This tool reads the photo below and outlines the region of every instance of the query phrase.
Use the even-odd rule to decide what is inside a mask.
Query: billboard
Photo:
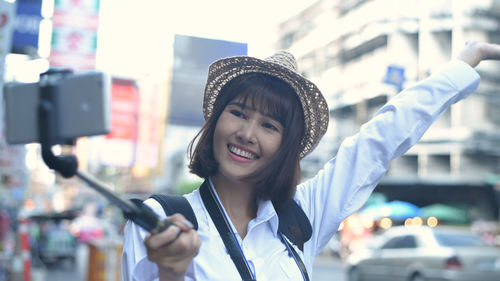
[[[51,50],[49,60],[51,67],[61,67],[70,68],[74,70],[90,70],[95,68],[95,64],[97,44],[97,35],[99,20],[99,14],[100,0],[59,0],[54,2],[54,13],[52,17],[53,27],[52,33]]]
[[[209,65],[218,59],[225,57],[232,56],[247,55],[248,49],[247,44],[229,41],[211,39],[180,35],[175,35],[174,42],[174,58],[171,89],[169,115],[169,123],[174,125],[195,126],[202,126],[204,122],[202,111],[202,104],[203,96]]]
[[[127,167],[132,165],[135,160],[135,153],[137,137],[138,123],[139,97],[140,93],[135,81],[130,79],[113,78],[111,88],[111,132],[105,137],[106,141],[101,144],[100,155],[101,163],[114,166]]]
[[[37,52],[39,44],[39,35],[40,23],[42,19],[41,8],[42,10],[42,0],[17,0],[16,15],[14,22],[14,29],[12,41],[12,53],[29,54],[34,54]]]

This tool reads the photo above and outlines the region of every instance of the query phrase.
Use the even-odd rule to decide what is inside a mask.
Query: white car
[[[355,252],[347,258],[348,281],[374,281],[378,280],[391,281],[422,281],[441,280],[500,281],[500,248],[485,244],[481,238],[464,229],[440,227],[409,227],[400,226],[389,229],[374,239],[363,249]]]

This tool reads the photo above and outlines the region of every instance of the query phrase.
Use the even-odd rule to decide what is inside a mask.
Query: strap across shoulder
[[[193,224],[195,230],[198,230],[198,223],[196,217],[192,208],[190,204],[187,199],[183,196],[178,195],[162,194],[154,194],[149,197],[158,201],[163,208],[167,216],[177,213],[183,214],[185,218]]]
[[[278,212],[279,222],[279,230],[294,244],[302,251],[305,242],[307,242],[311,238],[312,234],[312,227],[308,218],[301,207],[296,203],[298,202],[291,200],[283,209]]]

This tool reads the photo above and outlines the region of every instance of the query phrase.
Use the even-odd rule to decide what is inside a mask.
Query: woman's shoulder
[[[187,200],[190,204],[193,209],[198,209],[202,207],[202,203],[201,196],[199,191],[199,187],[191,192],[183,195]]]

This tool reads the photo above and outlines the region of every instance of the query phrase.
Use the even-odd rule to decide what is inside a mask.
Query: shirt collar
[[[271,201],[269,200],[264,200],[266,201],[262,201],[258,202],[258,208],[256,220],[256,223],[260,223],[264,221],[269,221],[270,226],[274,235],[277,235],[279,223],[277,213]]]
[[[272,204],[271,200],[259,200],[258,205],[257,215],[254,220],[256,225],[262,222],[269,221],[270,226],[274,235],[277,235],[279,224],[278,216],[273,204]],[[210,178],[208,178],[209,186],[212,190],[216,196],[216,198],[220,204],[220,200],[216,191]],[[225,213],[226,211],[221,203],[221,205]]]

